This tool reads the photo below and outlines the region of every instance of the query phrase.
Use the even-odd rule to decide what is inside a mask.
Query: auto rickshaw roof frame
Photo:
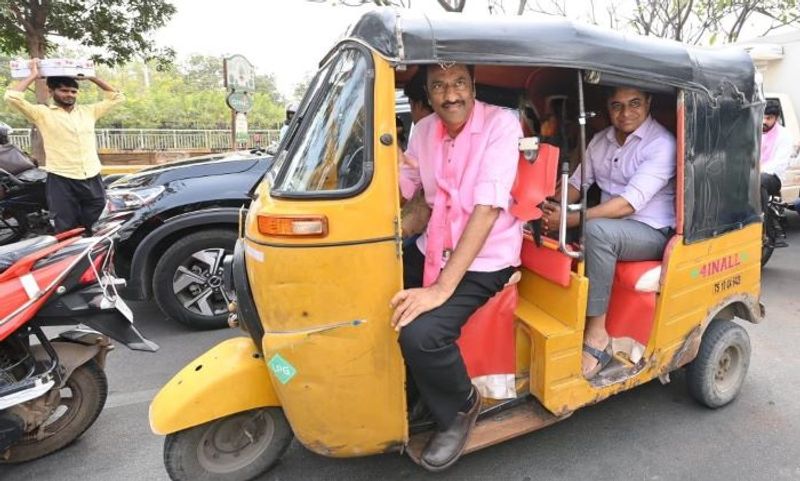
[[[478,64],[560,67],[600,72],[597,82],[615,85],[627,78],[654,83],[648,90],[658,90],[659,85],[704,92],[713,98],[722,78],[745,98],[753,97],[755,69],[751,58],[743,49],[734,47],[712,48],[696,47],[665,39],[624,34],[611,30],[567,20],[541,20],[524,17],[487,17],[476,21],[474,17],[457,14],[429,15],[385,7],[367,13],[351,26],[341,42],[354,41],[362,44],[398,66],[450,62]],[[327,61],[327,54],[320,65]]]

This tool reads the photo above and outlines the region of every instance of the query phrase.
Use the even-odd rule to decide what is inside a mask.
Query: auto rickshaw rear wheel
[[[166,469],[171,479],[177,481],[184,481],[202,479],[219,479],[223,478],[227,481],[243,481],[250,480],[266,472],[276,464],[290,444],[293,437],[293,433],[281,409],[272,407],[251,410],[225,417],[191,428],[168,435],[164,445],[164,460]]]
[[[744,328],[737,324],[727,320],[713,319],[703,335],[699,352],[695,360],[690,363],[687,370],[687,382],[690,395],[700,403],[710,408],[717,408],[725,405],[732,401],[739,394],[749,366],[751,350],[749,336]]]

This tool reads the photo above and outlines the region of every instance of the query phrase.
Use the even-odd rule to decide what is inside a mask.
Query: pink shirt
[[[489,272],[520,264],[520,253],[522,242],[522,222],[510,214],[511,189],[515,180],[519,155],[518,141],[522,136],[519,120],[509,110],[476,101],[471,115],[463,129],[454,139],[450,137],[437,114],[428,115],[416,125],[405,155],[419,164],[417,169],[403,164],[400,169],[400,187],[403,197],[409,200],[421,185],[424,190],[427,203],[433,208],[437,187],[445,189],[450,199],[448,217],[452,242],[456,247],[475,205],[495,206],[502,209],[483,247],[470,266],[469,271]],[[428,231],[417,239],[418,248],[425,254]]]
[[[785,173],[791,163],[794,151],[794,143],[788,130],[777,122],[769,131],[762,134],[760,164],[762,173],[776,174],[781,180],[785,182]]]

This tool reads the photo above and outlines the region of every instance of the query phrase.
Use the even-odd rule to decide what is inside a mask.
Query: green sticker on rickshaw
[[[296,375],[297,371],[290,363],[279,354],[276,354],[269,360],[268,365],[281,384],[285,384],[291,380]]]

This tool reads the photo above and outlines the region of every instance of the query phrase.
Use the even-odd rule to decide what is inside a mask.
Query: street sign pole
[[[231,111],[231,150],[237,150],[236,137],[237,139],[236,124],[236,111],[232,110]]]
[[[234,151],[240,142],[239,136],[243,136],[243,143],[247,144],[247,114],[253,107],[253,99],[252,95],[255,89],[255,73],[252,64],[243,56],[239,54],[224,58],[223,65],[224,84],[228,92],[226,102],[231,110],[231,146]]]

